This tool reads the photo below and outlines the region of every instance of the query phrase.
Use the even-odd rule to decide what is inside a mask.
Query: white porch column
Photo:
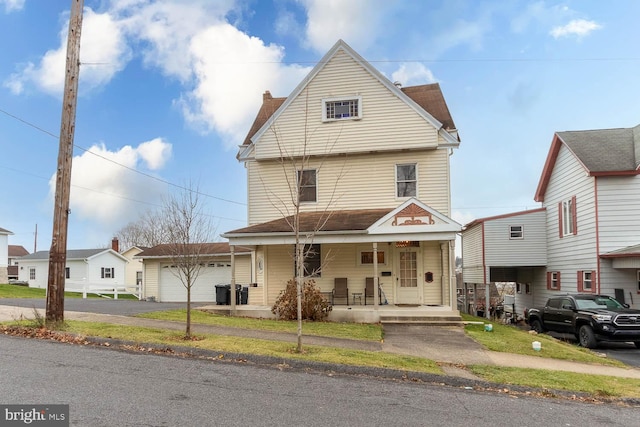
[[[448,271],[449,273],[449,302],[452,310],[457,310],[458,306],[457,301],[457,278],[455,266],[455,240],[451,240],[448,245],[449,249],[448,265],[449,265]]]
[[[234,246],[230,244],[231,264],[231,273],[230,288],[231,286],[230,293],[230,307],[231,315],[236,315],[236,297],[235,274],[235,257]]]
[[[379,304],[379,292],[378,269],[378,262],[377,253],[378,249],[377,242],[373,242],[373,258],[374,280],[374,291],[373,295],[374,299],[374,309],[377,309]],[[366,301],[366,295],[365,297],[365,303]]]
[[[486,319],[490,319],[490,289],[490,285],[489,283],[485,283],[485,317]]]

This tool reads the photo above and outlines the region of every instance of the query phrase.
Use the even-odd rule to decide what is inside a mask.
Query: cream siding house
[[[263,96],[263,104],[249,133],[237,156],[247,169],[249,227],[224,233],[231,246],[250,248],[256,288],[254,304],[271,305],[294,274],[293,258],[295,234],[291,225],[300,184],[299,227],[304,243],[317,245],[315,256],[320,267],[311,275],[323,292],[331,293],[336,278],[348,278],[349,304],[366,302],[376,308],[380,303],[446,307],[455,313],[454,243],[461,226],[451,219],[450,176],[450,154],[460,144],[457,132],[438,84],[403,88],[391,82],[342,41],[338,41],[310,73],[287,98],[275,98],[267,91]],[[368,276],[378,279],[377,297],[361,298]]]
[[[543,305],[549,297],[561,293],[587,292],[609,295],[636,308],[640,306],[640,125],[632,128],[558,132],[554,135],[534,199],[543,205],[547,261],[544,270],[534,269],[529,291],[516,294],[516,303],[520,310],[533,306]],[[507,258],[519,265],[517,253]],[[463,248],[470,248],[475,237],[470,235],[469,246],[463,242]],[[472,259],[478,255],[475,248],[470,250]]]

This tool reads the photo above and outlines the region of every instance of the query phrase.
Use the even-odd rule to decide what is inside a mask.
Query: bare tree
[[[131,222],[114,234],[118,239],[122,248],[129,248],[133,246],[149,247],[153,247],[160,244],[169,243],[169,234],[167,230],[163,225],[163,211],[148,211],[141,215],[137,221]]]
[[[284,139],[280,134],[276,126],[271,127],[279,152],[278,161],[286,181],[288,189],[287,199],[277,195],[269,188],[268,184],[262,181],[263,186],[272,206],[276,208],[287,222],[294,234],[295,241],[293,258],[295,263],[295,278],[297,290],[297,317],[298,321],[297,336],[297,352],[302,352],[302,295],[305,278],[314,276],[321,273],[322,267],[330,261],[331,253],[325,253],[319,267],[308,271],[305,267],[305,261],[315,255],[313,241],[316,234],[320,231],[330,218],[332,214],[330,207],[341,197],[337,192],[338,181],[345,175],[344,162],[340,171],[336,174],[333,188],[316,222],[311,228],[301,225],[300,221],[302,204],[308,200],[309,184],[317,185],[317,171],[322,168],[326,159],[331,154],[340,136],[340,132],[335,138],[327,139],[322,155],[315,155],[309,151],[315,129],[310,128],[309,121],[308,93],[305,89],[304,124],[302,146],[298,151],[289,151]],[[310,177],[308,169],[313,160],[315,171]]]
[[[200,199],[198,188],[190,184],[178,195],[168,197],[164,202],[162,210],[162,226],[166,229],[168,241],[164,246],[163,251],[171,260],[170,272],[181,281],[187,292],[186,323],[185,339],[191,338],[191,291],[202,269],[206,264],[212,252],[208,250],[215,234],[215,229],[211,221],[211,217],[203,212],[203,206]]]

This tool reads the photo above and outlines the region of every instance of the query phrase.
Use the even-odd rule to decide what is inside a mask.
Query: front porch
[[[396,323],[433,326],[456,326],[462,324],[462,320],[458,311],[446,306],[418,305],[412,306],[401,306],[388,304],[376,306],[366,305],[334,305],[328,317],[329,321],[336,322],[398,324]],[[240,317],[275,319],[270,306],[248,305],[236,305],[234,315]],[[221,315],[232,315],[232,308],[228,305],[209,305],[198,307],[197,309]]]

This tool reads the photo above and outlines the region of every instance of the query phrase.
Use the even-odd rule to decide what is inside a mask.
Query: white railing
[[[113,299],[118,299],[118,296],[124,294],[133,295],[140,299],[140,291],[139,286],[131,286],[115,284],[92,284],[82,281],[71,281],[67,280],[65,283],[65,291],[72,292],[78,292],[83,294],[83,298],[86,299],[88,294],[94,294],[109,298],[107,295],[112,295]]]

